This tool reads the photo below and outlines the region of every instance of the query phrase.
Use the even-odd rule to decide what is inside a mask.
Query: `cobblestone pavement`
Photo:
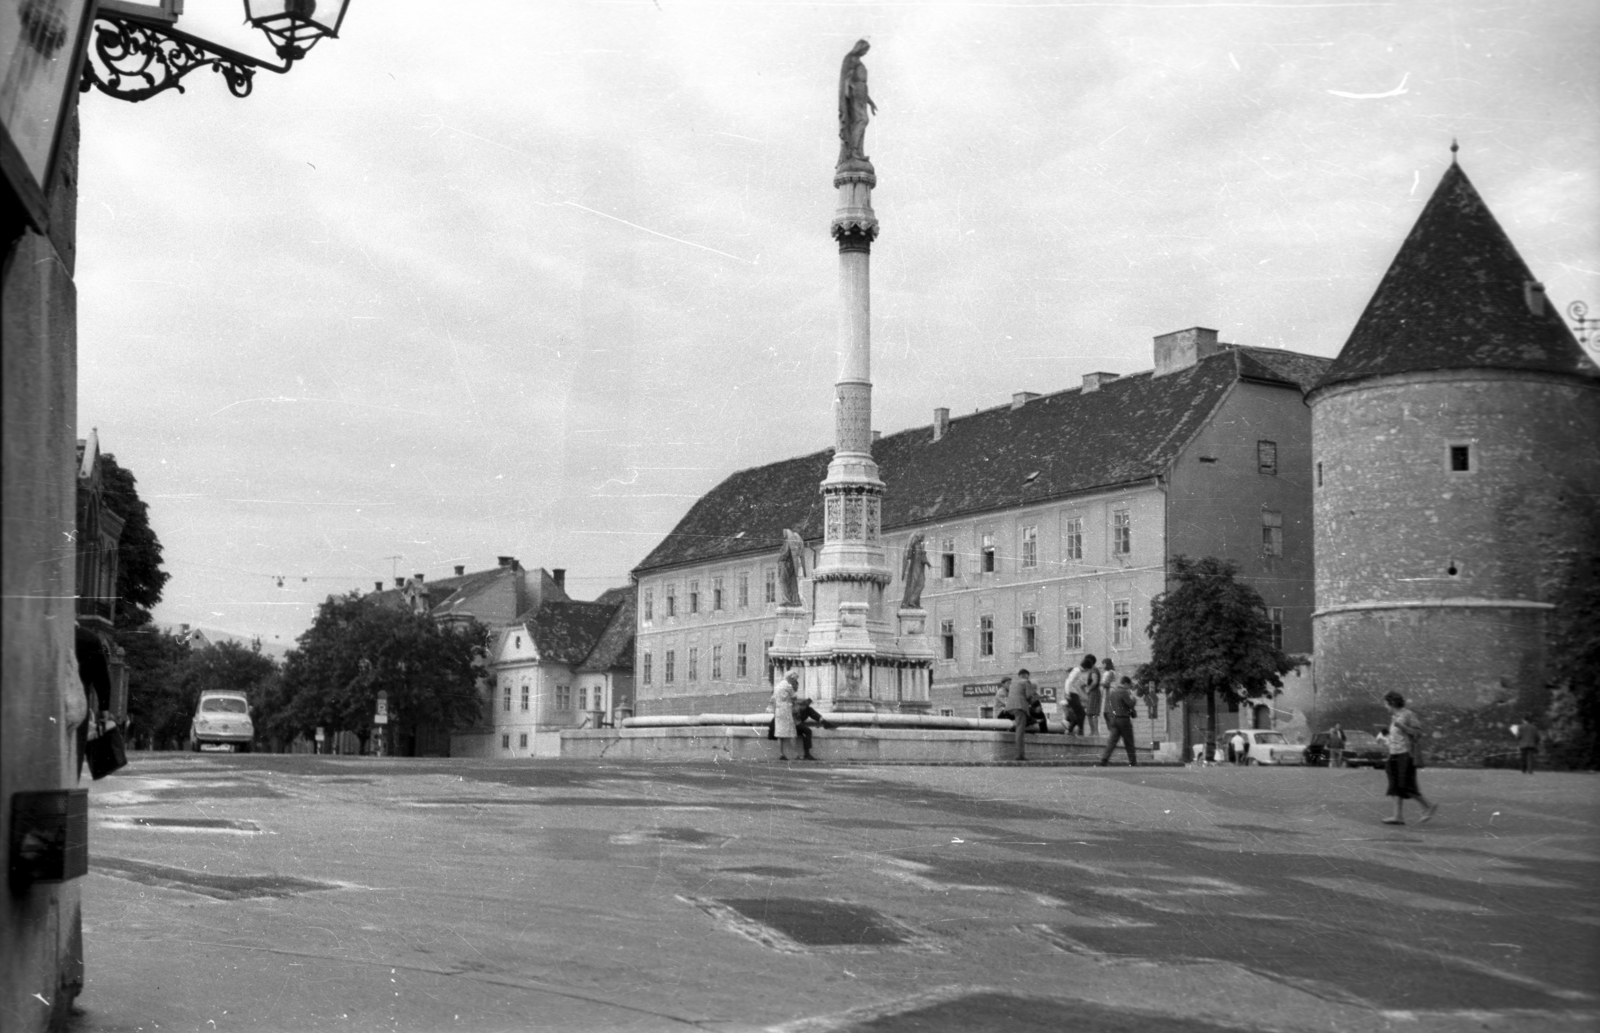
[[[870,1030],[876,1033],[953,1030],[1595,1030],[1600,1019],[1600,781],[1589,775],[1427,770],[1423,788],[1443,806],[1431,824],[1386,827],[1381,773],[1325,769],[730,766],[145,754],[92,790],[91,873],[84,886],[87,978],[78,1030]]]

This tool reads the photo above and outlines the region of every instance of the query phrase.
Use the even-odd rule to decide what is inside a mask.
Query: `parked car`
[[[1217,739],[1218,755],[1225,756],[1228,742],[1236,735],[1243,735],[1248,745],[1246,752],[1246,765],[1304,765],[1307,746],[1290,743],[1282,732],[1254,729],[1236,729],[1222,732]]]
[[[1332,747],[1330,732],[1315,733],[1306,749],[1306,763],[1316,766],[1353,767],[1367,766],[1379,768],[1385,765],[1388,754],[1386,745],[1373,735],[1362,730],[1344,732],[1345,743],[1342,750]]]
[[[247,695],[243,691],[203,690],[191,726],[189,741],[190,749],[196,752],[251,752],[254,732]]]

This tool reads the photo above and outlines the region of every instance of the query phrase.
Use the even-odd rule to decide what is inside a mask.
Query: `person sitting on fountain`
[[[793,711],[795,728],[803,749],[803,760],[816,760],[811,751],[812,741],[812,731],[809,723],[813,721],[825,729],[833,729],[839,726],[824,719],[822,715],[812,707],[812,701],[808,696],[796,699]]]

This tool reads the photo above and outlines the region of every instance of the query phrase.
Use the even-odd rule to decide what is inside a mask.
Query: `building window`
[[[699,612],[700,593],[698,580],[690,580],[688,587],[688,613],[695,614]]]
[[[1021,532],[1021,567],[1026,568],[1035,568],[1038,564],[1038,535],[1036,526],[1024,526]]]
[[[943,538],[941,546],[941,557],[942,575],[945,580],[955,579],[957,571],[956,562],[955,542],[953,538]]]
[[[510,733],[503,733],[501,739],[501,749],[510,749]]]
[[[665,589],[665,600],[666,616],[673,617],[676,615],[676,592],[675,585],[668,584]]]
[[[764,599],[766,603],[771,604],[776,602],[776,572],[774,568],[765,570]]]
[[[1113,648],[1128,648],[1131,644],[1131,602],[1127,600],[1118,600],[1113,603]]]
[[[588,704],[588,686],[580,686],[578,697],[578,709],[581,711],[586,711],[589,709]]]
[[[1316,486],[1320,488],[1323,486],[1323,464],[1319,461],[1316,465]]]
[[[528,737],[527,733],[519,733],[519,748],[527,749],[528,744]]]
[[[723,584],[723,578],[719,576],[713,579],[712,600],[714,611],[721,611],[724,607]]]
[[[1083,623],[1082,606],[1073,604],[1068,604],[1065,609],[1064,648],[1071,651],[1081,650],[1083,646]]]
[[[520,707],[521,711],[526,712],[530,710],[530,701],[531,687],[525,682],[521,687],[521,703]]]
[[[503,683],[503,711],[510,712],[512,708],[512,687],[509,681]]]
[[[572,689],[570,685],[557,685],[555,692],[557,709],[565,711],[571,710],[573,702]]]
[[[1080,562],[1083,558],[1083,522],[1081,517],[1071,517],[1066,522],[1064,538],[1066,559]]]
[[[1455,472],[1471,472],[1471,454],[1469,445],[1449,445],[1449,451],[1450,471]]]
[[[1262,510],[1262,541],[1264,554],[1268,556],[1283,556],[1283,538],[1282,515],[1279,511]]]
[[[712,646],[711,675],[711,680],[719,682],[722,678],[722,644],[717,644]]]
[[[940,709],[940,716],[947,717],[954,717],[954,712],[953,708],[945,707]]]
[[[1259,440],[1257,444],[1258,456],[1258,474],[1276,476],[1277,472],[1277,447],[1275,441]]]
[[[749,604],[749,576],[748,572],[741,572],[739,575],[738,588],[738,606],[745,609]]]
[[[942,658],[947,661],[952,661],[956,659],[956,642],[954,620],[942,620],[940,628],[942,647]]]
[[[652,684],[653,666],[653,654],[647,650],[642,656],[642,683],[646,685]]]
[[[687,680],[693,682],[698,680],[698,655],[699,651],[698,647],[689,647],[688,652],[687,675]]]
[[[981,539],[981,572],[986,573],[994,573],[997,568],[997,561],[993,533],[984,533]]]
[[[748,674],[748,654],[747,643],[743,642],[739,642],[736,646],[736,678],[741,679],[747,678]]]
[[[1039,651],[1038,644],[1036,612],[1031,610],[1022,612],[1022,652],[1031,654]]]
[[[994,657],[994,619],[992,615],[981,615],[980,620],[980,657]]]
[[[763,647],[762,660],[764,666],[770,664],[770,655],[774,640],[769,638],[764,640]]]
[[[664,670],[664,683],[669,684],[674,683],[675,677],[675,650],[669,650],[665,651]]]
[[[1113,512],[1113,535],[1112,550],[1114,555],[1131,555],[1131,517],[1129,509],[1118,509]]]
[[[653,620],[653,589],[648,588],[643,591],[643,620],[648,621]]]
[[[1283,648],[1283,607],[1268,607],[1267,611],[1273,647],[1280,650]]]

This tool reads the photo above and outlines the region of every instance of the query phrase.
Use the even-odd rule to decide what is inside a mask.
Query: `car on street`
[[[1243,736],[1247,744],[1245,759],[1246,765],[1304,765],[1307,746],[1300,744],[1290,743],[1282,732],[1257,729],[1236,729],[1222,732],[1216,740],[1220,755],[1225,757],[1228,743],[1235,735]]]
[[[1379,769],[1385,765],[1388,754],[1387,747],[1372,734],[1360,730],[1344,732],[1344,745],[1341,750],[1335,745],[1330,732],[1315,733],[1306,748],[1306,763],[1315,766],[1351,767],[1369,766]]]
[[[196,712],[192,720],[189,742],[191,750],[198,752],[251,752],[254,734],[247,694],[241,691],[217,690],[202,690]]]

